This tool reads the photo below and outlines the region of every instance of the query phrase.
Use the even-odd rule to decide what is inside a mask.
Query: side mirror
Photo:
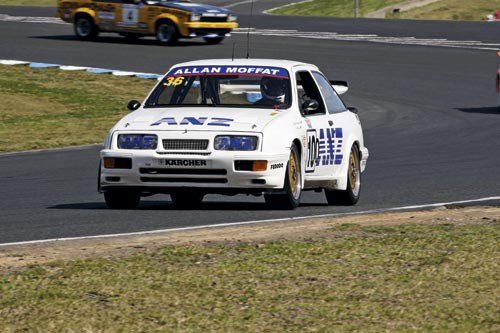
[[[127,106],[129,110],[134,111],[138,109],[139,107],[140,109],[141,103],[139,101],[135,100],[131,100],[128,104]]]
[[[351,112],[355,114],[358,114],[358,109],[355,107],[348,107],[347,109]]]
[[[302,111],[306,114],[313,113],[313,112],[318,110],[319,108],[319,103],[314,99],[310,99],[305,101],[304,101],[302,105]]]
[[[344,94],[349,90],[349,86],[347,81],[343,81],[331,80],[329,81],[339,96],[340,95]]]

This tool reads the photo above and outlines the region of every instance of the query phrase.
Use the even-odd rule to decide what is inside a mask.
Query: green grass
[[[56,263],[33,267],[21,272],[0,275],[0,332],[31,331],[92,332],[314,332],[499,332],[500,324],[498,275],[500,271],[499,223],[482,225],[442,226],[416,225],[378,227],[340,226],[327,231],[321,239],[297,241],[276,241],[263,244],[244,244],[173,246],[145,254],[128,257]]]
[[[444,20],[479,21],[485,19],[486,16],[493,13],[500,8],[500,1],[496,0],[492,1],[488,0],[476,0],[472,1],[454,0],[441,0],[441,1],[425,6],[397,14],[391,14],[387,16],[392,18],[413,19]]]
[[[100,75],[83,72],[66,72],[56,69],[48,69],[40,70],[23,67],[0,66],[0,98],[2,102],[0,106],[0,152],[17,151],[96,143],[102,142],[106,134],[116,121],[129,112],[126,106],[127,102],[132,99],[142,100],[155,83],[154,81],[132,78],[114,77],[110,75]]]
[[[324,16],[347,17],[354,17],[354,0],[314,0],[315,1],[290,6],[282,7],[282,8],[271,12],[272,14],[289,15],[314,16]],[[359,0],[359,16],[363,16],[370,12],[374,11],[393,4],[401,2],[401,0]]]
[[[57,0],[2,0],[0,5],[5,6],[49,6],[56,7],[57,5]]]

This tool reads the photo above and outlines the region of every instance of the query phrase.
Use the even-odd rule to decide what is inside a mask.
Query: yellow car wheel
[[[156,30],[156,37],[158,41],[162,44],[167,45],[171,45],[177,42],[179,36],[178,33],[177,28],[173,22],[166,20],[162,20],[157,23]]]
[[[75,17],[74,28],[74,32],[78,39],[83,40],[91,40],[96,38],[98,34],[98,28],[90,16],[85,14],[80,14]]]

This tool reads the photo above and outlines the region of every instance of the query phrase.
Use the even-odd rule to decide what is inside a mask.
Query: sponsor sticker
[[[115,20],[115,14],[112,12],[107,12],[102,11],[98,12],[98,18],[102,20]]]
[[[207,168],[211,166],[211,161],[204,160],[188,159],[163,159],[159,160],[161,166],[169,167],[174,168]]]
[[[286,79],[290,78],[288,72],[285,68],[266,66],[184,66],[182,67],[177,67],[172,69],[167,73],[166,77],[184,76],[207,75],[221,75],[225,76],[229,75],[244,76],[266,76]]]

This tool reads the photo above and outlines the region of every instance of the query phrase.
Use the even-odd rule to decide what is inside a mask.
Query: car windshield
[[[287,70],[279,67],[259,66],[185,66],[172,68],[157,86],[146,102],[145,107],[175,107],[184,106],[195,107],[199,106],[204,107],[209,106],[284,109],[289,108],[291,103],[291,91],[289,74]]]

